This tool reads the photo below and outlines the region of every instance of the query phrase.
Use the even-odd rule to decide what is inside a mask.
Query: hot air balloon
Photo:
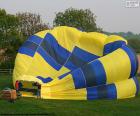
[[[31,97],[38,97],[45,99],[58,99],[81,100],[85,100],[108,99],[122,99],[127,98],[134,97],[138,94],[139,86],[138,81],[135,75],[136,75],[138,64],[135,52],[127,45],[127,41],[123,38],[114,34],[109,36],[101,33],[95,32],[83,32],[75,28],[71,27],[64,26],[60,26],[50,30],[45,30],[37,33],[29,37],[20,48],[17,55],[15,62],[15,66],[13,76],[13,83],[16,88],[18,84],[19,85],[17,90],[21,92],[22,96]]]

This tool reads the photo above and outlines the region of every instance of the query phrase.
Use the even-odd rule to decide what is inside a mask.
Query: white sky
[[[0,0],[0,8],[6,9],[7,12],[13,14],[17,13],[18,12],[26,12],[24,11],[35,13],[39,13],[41,16],[44,22],[48,22],[51,26],[56,12],[63,11],[69,7],[86,9],[87,8],[91,9],[92,13],[93,11],[97,17],[97,25],[101,27],[106,31],[113,32],[119,32],[123,31],[124,32],[131,31],[135,33],[140,33],[140,7],[136,8],[126,8],[125,5],[125,1],[123,0]]]

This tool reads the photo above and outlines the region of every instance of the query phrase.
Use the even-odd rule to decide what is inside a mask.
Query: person
[[[40,96],[41,90],[41,85],[37,82],[36,82],[32,85],[37,86],[37,94],[36,92],[37,98],[40,98],[41,94]]]
[[[16,91],[19,91],[19,81],[17,80],[15,84],[15,87]]]
[[[21,82],[17,80],[15,84],[15,88],[17,93],[18,98],[21,97],[21,93],[19,91],[22,87],[22,83]]]

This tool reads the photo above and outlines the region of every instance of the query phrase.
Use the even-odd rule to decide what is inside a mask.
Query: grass
[[[40,113],[45,114],[49,116],[92,116],[130,116],[128,115],[139,116],[140,114],[140,95],[135,98],[120,100],[105,100],[87,101],[77,101],[59,100],[48,100],[32,98],[24,98],[18,99],[15,103],[11,103],[7,101],[1,100],[0,101],[0,116],[3,114],[31,114],[36,114]],[[11,76],[7,75],[4,76],[0,76],[0,90],[4,89],[6,87],[12,87],[11,81],[12,82]]]

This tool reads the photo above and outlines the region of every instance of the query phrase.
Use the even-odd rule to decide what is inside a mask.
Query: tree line
[[[10,14],[7,13],[4,9],[0,9],[0,68],[13,68],[14,66],[14,62],[17,52],[19,48],[26,39],[31,35],[42,30],[48,29],[52,28],[56,26],[71,26],[83,31],[91,32],[92,31],[102,32],[105,33],[102,28],[98,27],[96,23],[96,15],[89,9],[79,9],[69,8],[62,12],[58,12],[55,17],[53,21],[53,27],[51,27],[50,28],[49,23],[44,23],[42,20],[40,15],[38,14],[27,12],[18,13],[14,15]],[[128,42],[130,46],[132,46],[136,51],[140,53],[140,38],[129,38]]]

